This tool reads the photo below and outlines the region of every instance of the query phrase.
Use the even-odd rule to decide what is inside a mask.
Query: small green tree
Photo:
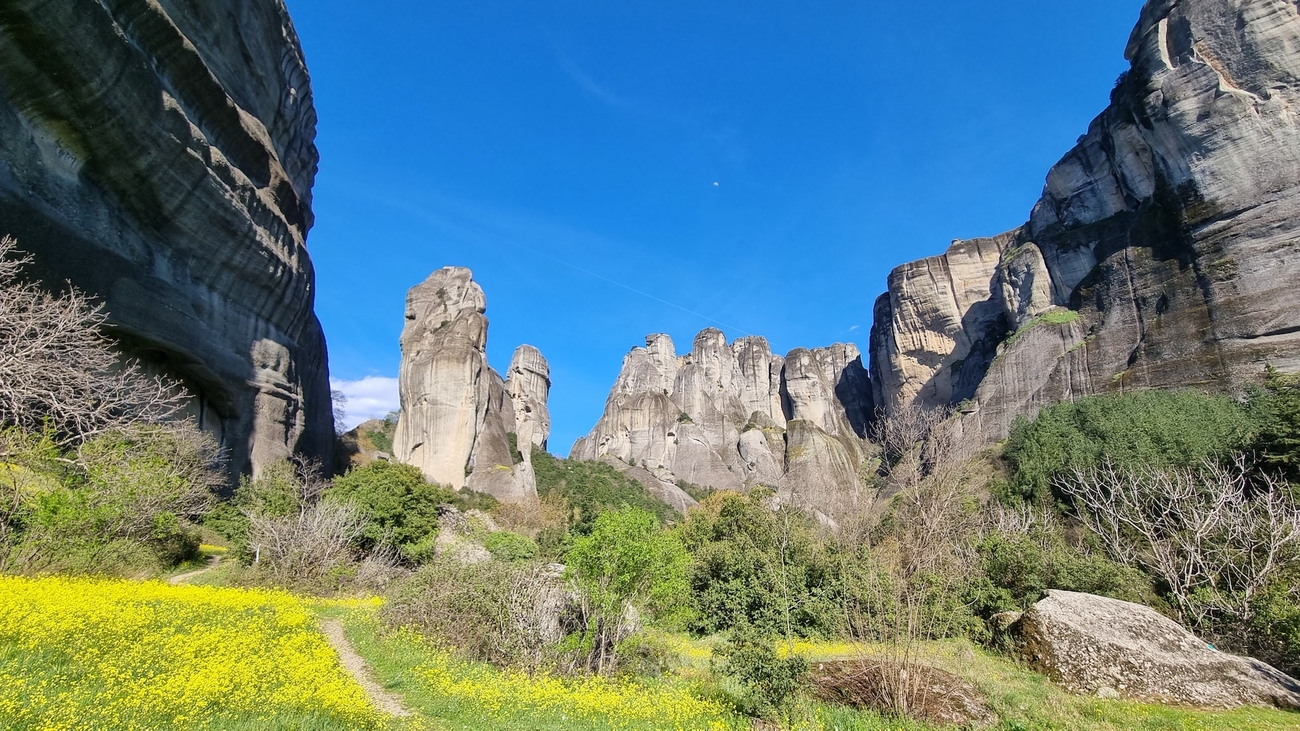
[[[1300,482],[1300,375],[1283,375],[1270,365],[1266,371],[1264,388],[1254,388],[1249,392],[1248,408],[1259,429],[1253,446],[1265,470],[1271,472],[1282,472],[1292,484]]]
[[[567,574],[582,592],[586,622],[582,639],[588,649],[586,665],[588,670],[604,673],[617,667],[617,645],[635,631],[639,612],[665,619],[670,618],[682,608],[681,598],[688,594],[687,572],[691,560],[676,534],[662,529],[654,515],[638,507],[605,513],[597,518],[590,534],[575,539],[567,557]]]
[[[355,469],[336,479],[325,495],[326,500],[351,504],[359,510],[366,522],[363,531],[364,549],[386,541],[396,548],[408,562],[418,563],[432,557],[434,539],[438,529],[439,505],[454,503],[456,496],[450,489],[428,482],[417,467],[382,461],[378,461]]]
[[[736,678],[744,689],[743,703],[745,711],[751,715],[772,720],[779,720],[790,726],[794,701],[805,680],[809,667],[808,660],[795,654],[780,658],[770,638],[751,625],[745,624],[735,628],[728,639],[715,650],[715,656],[723,660],[720,671]]]

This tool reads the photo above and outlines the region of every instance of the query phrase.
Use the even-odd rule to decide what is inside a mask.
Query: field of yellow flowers
[[[384,723],[356,682],[342,670],[332,649],[317,629],[314,616],[301,600],[287,593],[63,577],[31,579],[0,576],[0,715],[6,729],[111,729],[378,728]]]

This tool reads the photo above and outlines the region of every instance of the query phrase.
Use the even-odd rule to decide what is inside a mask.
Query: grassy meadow
[[[0,717],[7,729],[470,729],[487,731],[649,729],[720,731],[752,728],[752,722],[734,711],[734,688],[710,670],[711,641],[670,634],[660,638],[676,655],[673,669],[661,677],[556,677],[465,661],[409,631],[386,631],[375,616],[380,599],[318,600],[283,592],[98,579],[0,577]],[[985,694],[1004,731],[1092,730],[1265,731],[1300,728],[1298,715],[1267,709],[1210,712],[1070,696],[1039,675],[963,641],[932,644],[930,660],[972,682]],[[400,696],[414,717],[398,719],[377,712],[322,636],[317,623],[325,617],[341,619],[352,643],[383,687]],[[803,700],[795,712],[794,728],[821,731],[925,730],[932,727]],[[794,650],[814,661],[849,657],[862,650],[849,644],[802,641]]]

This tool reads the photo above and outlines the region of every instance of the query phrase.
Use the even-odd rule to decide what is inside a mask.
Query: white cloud
[[[342,426],[344,431],[350,430],[367,419],[383,419],[388,413],[400,409],[398,379],[379,376],[367,376],[359,380],[331,379],[331,390],[340,391],[346,396],[345,417]]]
[[[861,326],[857,325],[854,325],[849,328],[850,333],[851,332],[855,332],[859,330]]]

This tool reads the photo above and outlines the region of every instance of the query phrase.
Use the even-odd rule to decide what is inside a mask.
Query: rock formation
[[[662,334],[647,336],[645,347],[630,351],[607,401],[604,414],[589,435],[575,442],[570,458],[588,460],[611,457],[644,470],[666,486],[680,481],[717,489],[747,490],[760,485],[778,488],[785,498],[832,516],[864,492],[859,472],[869,452],[865,437],[868,416],[873,412],[870,382],[855,346],[840,344],[817,350],[797,349],[785,357],[773,355],[764,337],[744,337],[729,345],[722,331],[707,329],[696,335],[691,352],[678,357],[672,339]]]
[[[307,71],[296,34],[281,0],[241,0],[130,2],[122,0],[11,0],[0,9],[0,234],[12,234],[37,259],[32,271],[54,289],[68,282],[102,300],[125,353],[184,383],[194,395],[192,415],[227,448],[232,474],[254,471],[297,450],[328,462],[333,436],[325,341],[313,310],[315,276],[304,244],[312,222],[311,192],[316,170],[315,113]]]
[[[1266,362],[1291,371],[1300,369],[1300,308],[1294,283],[1300,275],[1300,116],[1300,10],[1295,3],[1274,0],[1148,0],[1127,47],[1131,69],[1116,84],[1111,104],[1049,174],[1044,192],[1026,225],[995,238],[955,242],[946,254],[899,267],[889,277],[888,292],[877,301],[870,350],[876,400],[889,409],[911,403],[932,406],[965,402],[966,426],[989,440],[1003,437],[1014,417],[1072,397],[1121,389],[1175,387],[1228,390],[1262,373]]]
[[[550,429],[547,400],[550,385],[548,364],[537,349],[524,344],[515,351],[507,381],[487,365],[486,349],[488,325],[485,294],[467,268],[445,267],[408,291],[404,329],[401,336],[402,357],[399,378],[401,411],[394,440],[395,461],[418,466],[429,480],[456,488],[467,487],[509,502],[526,502],[537,499],[536,482],[531,462],[531,448],[545,446]]]
[[[1142,605],[1086,594],[1052,590],[1010,628],[1030,664],[1073,692],[1202,707],[1231,708],[1246,705],[1269,705],[1300,710],[1300,682],[1257,660],[1219,652],[1175,622]]]

